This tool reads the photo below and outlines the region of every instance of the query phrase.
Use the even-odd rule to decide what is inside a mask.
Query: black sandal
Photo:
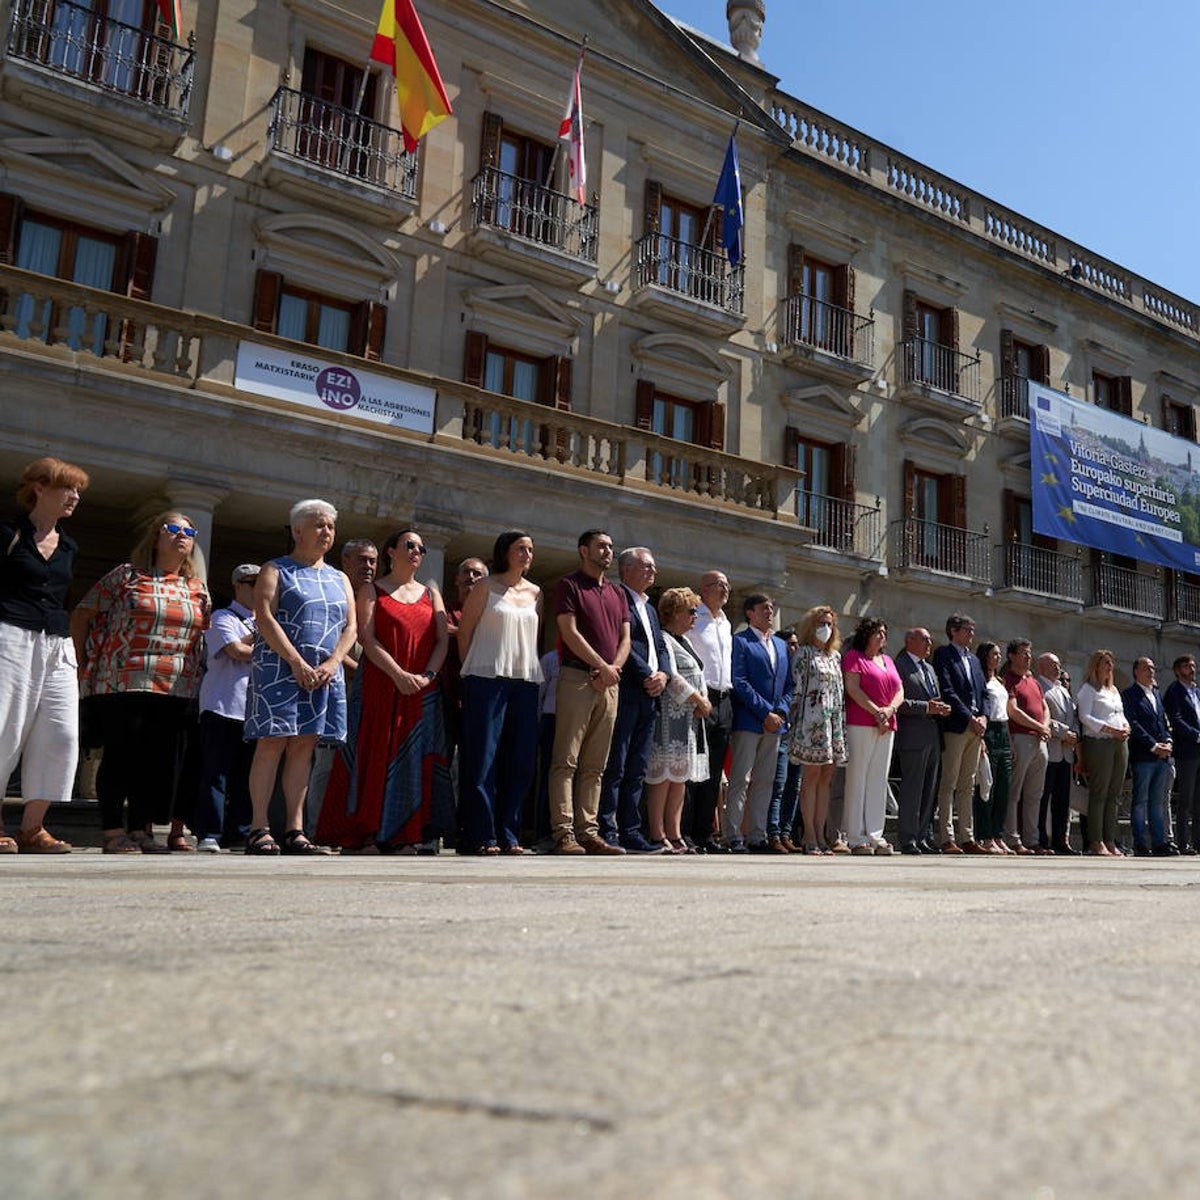
[[[311,841],[302,830],[290,830],[285,833],[282,851],[283,855],[310,856],[330,856],[333,852],[331,848],[319,845]]]
[[[280,848],[271,835],[269,829],[264,828],[250,830],[244,849],[244,854],[251,855],[271,856],[280,854]]]

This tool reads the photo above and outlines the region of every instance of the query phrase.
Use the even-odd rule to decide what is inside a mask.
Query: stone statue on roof
[[[726,10],[731,44],[743,60],[757,65],[761,63],[758,53],[765,21],[765,0],[727,0]]]

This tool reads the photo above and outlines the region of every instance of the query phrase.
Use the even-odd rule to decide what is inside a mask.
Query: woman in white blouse
[[[1014,854],[1018,852],[1006,846],[1002,834],[1010,795],[1012,760],[1008,723],[1008,692],[999,676],[999,669],[1004,656],[995,642],[985,641],[978,646],[976,653],[982,666],[985,680],[984,705],[987,726],[984,736],[984,749],[991,774],[991,788],[979,787],[974,804],[974,830],[976,841],[992,854]]]
[[[1089,659],[1084,683],[1077,696],[1078,713],[1083,736],[1083,766],[1087,774],[1089,795],[1087,853],[1100,856],[1119,856],[1123,853],[1116,846],[1117,807],[1128,764],[1129,723],[1124,714],[1121,695],[1115,684],[1115,658],[1110,650],[1096,650]]]
[[[538,652],[540,589],[525,577],[533,561],[533,539],[519,530],[509,530],[496,538],[490,576],[476,584],[467,597],[457,635],[462,662],[463,729],[462,734],[459,854],[523,854],[520,837],[523,803],[533,778],[537,751],[539,682],[543,679]]]

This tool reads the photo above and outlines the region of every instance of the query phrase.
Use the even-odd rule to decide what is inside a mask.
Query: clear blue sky
[[[1200,162],[1197,155],[1195,82],[1200,71],[1200,5],[1193,0],[1162,0],[1138,6],[1125,0],[1012,0],[1007,4],[918,5],[887,0],[769,0],[760,57],[784,90],[1099,254],[1193,301],[1200,302]],[[726,0],[657,0],[668,14],[727,44]]]

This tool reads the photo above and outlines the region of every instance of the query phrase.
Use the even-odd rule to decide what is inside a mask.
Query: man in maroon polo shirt
[[[551,831],[558,854],[625,854],[623,847],[610,845],[599,835],[598,814],[602,778],[609,752],[618,703],[618,685],[630,645],[630,613],[623,588],[604,579],[613,559],[613,541],[606,531],[591,528],[579,536],[580,569],[558,581],[553,606],[557,626],[561,671],[556,690],[557,721],[549,778]]]
[[[1012,748],[1012,773],[1006,826],[1009,844],[1019,854],[1048,853],[1040,844],[1038,821],[1048,759],[1048,742],[1050,735],[1050,721],[1041,687],[1031,670],[1033,658],[1031,643],[1025,639],[1013,639],[1007,646],[1008,667],[1003,682],[1009,694],[1008,711],[1010,740]]]

